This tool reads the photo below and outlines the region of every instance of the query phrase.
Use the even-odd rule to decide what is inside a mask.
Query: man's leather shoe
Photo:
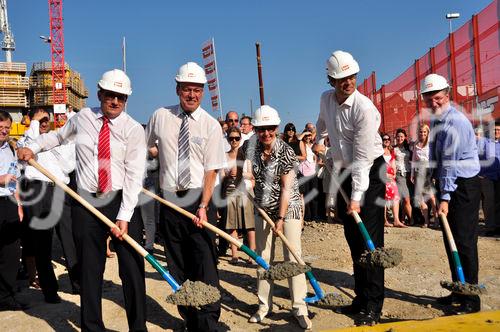
[[[47,303],[54,304],[61,303],[61,299],[57,293],[55,294],[53,294],[45,296],[45,302]]]
[[[21,303],[17,301],[13,298],[10,298],[10,299],[0,302],[0,311],[21,311],[29,309],[31,307],[27,304]]]
[[[359,305],[355,305],[351,304],[351,305],[341,307],[337,310],[337,314],[338,313],[346,315],[355,315],[360,313],[364,311],[363,310]]]
[[[381,314],[381,312],[370,311],[365,314],[364,314],[358,319],[355,322],[357,326],[373,326],[379,323]]]
[[[454,293],[450,293],[449,295],[437,298],[436,301],[438,304],[445,305],[452,305],[457,306],[461,304],[459,297]]]

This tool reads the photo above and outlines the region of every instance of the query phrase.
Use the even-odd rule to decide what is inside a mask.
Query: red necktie
[[[98,149],[98,192],[105,193],[111,191],[112,187],[111,182],[111,171],[110,148],[110,140],[109,119],[103,115],[102,119],[103,123],[99,134]]]

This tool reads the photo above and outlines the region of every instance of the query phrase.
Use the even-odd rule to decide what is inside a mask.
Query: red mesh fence
[[[376,90],[374,72],[358,86],[358,90],[370,98],[381,113],[382,117],[381,131],[393,134],[397,128],[405,128],[413,138],[418,121],[424,121],[426,112],[419,93],[420,83],[427,74],[436,73],[447,78],[453,88],[452,95],[453,102],[462,107],[465,112],[470,113],[476,124],[494,118],[500,118],[500,89],[499,85],[500,75],[499,19],[500,13],[499,0],[493,2],[424,55],[395,79]]]

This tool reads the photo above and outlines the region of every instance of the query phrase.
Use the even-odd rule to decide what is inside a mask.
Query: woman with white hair
[[[272,265],[274,259],[275,239],[273,232],[283,232],[298,254],[301,255],[301,240],[302,208],[296,172],[298,165],[298,161],[292,148],[277,136],[280,119],[277,111],[269,106],[264,105],[257,109],[252,123],[255,129],[257,138],[248,142],[242,149],[246,159],[251,161],[252,173],[255,180],[255,205],[262,208],[275,222],[275,229],[271,228],[260,216],[256,216],[255,221],[257,253]],[[302,274],[288,279],[294,316],[302,329],[312,329],[312,323],[308,317],[308,309],[304,300],[307,290],[305,276]],[[249,320],[250,324],[262,321],[272,310],[272,298],[273,282],[261,278],[264,269],[258,268],[258,289],[259,309]],[[287,249],[283,248],[285,261],[296,261]]]

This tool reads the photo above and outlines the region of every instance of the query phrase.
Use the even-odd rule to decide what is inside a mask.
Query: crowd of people
[[[225,230],[234,238],[243,237],[248,246],[269,263],[273,263],[276,233],[283,232],[300,257],[303,245],[301,238],[304,220],[342,222],[352,258],[355,284],[353,304],[340,308],[340,313],[360,316],[360,324],[374,325],[380,320],[385,294],[384,269],[357,264],[366,244],[353,216],[354,212],[360,215],[375,247],[384,247],[384,227],[407,227],[414,224],[437,227],[439,214],[448,217],[467,283],[478,284],[477,240],[480,198],[489,235],[498,235],[500,228],[500,123],[495,121],[494,136],[475,135],[470,121],[450,103],[448,81],[435,73],[425,77],[421,93],[425,104],[432,114],[429,124],[420,124],[417,140],[410,143],[405,129],[398,129],[394,135],[379,132],[380,114],[372,102],[356,89],[357,62],[348,52],[336,51],[327,59],[327,77],[332,88],[321,95],[320,110],[316,124],[308,122],[300,133],[291,122],[280,131],[281,119],[277,110],[267,105],[260,106],[251,117],[228,111],[225,120],[216,120],[200,106],[207,81],[204,70],[193,61],[182,65],[175,78],[178,103],[155,110],[147,125],[142,126],[123,110],[132,91],[130,79],[124,72],[115,69],[104,73],[98,84],[99,107],[83,109],[69,117],[61,129],[51,131],[48,125],[51,114],[41,109],[30,112],[30,130],[16,143],[8,138],[12,119],[8,113],[0,111],[0,208],[0,310],[26,310],[30,305],[21,303],[15,297],[21,245],[31,284],[40,288],[47,303],[59,303],[58,284],[51,262],[53,230],[60,238],[74,295],[79,293],[82,331],[105,331],[101,305],[103,274],[110,240],[117,255],[128,323],[130,331],[145,331],[147,318],[144,259],[122,239],[126,233],[153,255],[157,235],[162,238],[169,273],[181,284],[188,279],[219,287],[218,259],[230,248],[231,264],[253,264],[241,261],[236,248],[203,227],[205,221]],[[222,305],[218,302],[200,307],[177,306],[188,331],[216,331]],[[304,298],[307,292],[306,278],[304,274],[289,278],[292,313],[301,329],[312,329],[312,324]],[[272,311],[273,282],[262,278],[263,268],[257,267],[258,310],[250,316],[249,323],[260,323]],[[29,161],[35,160],[58,179],[69,185],[117,226],[110,229],[77,200],[71,198]],[[480,297],[452,293],[438,300],[445,304],[459,304],[457,314],[480,311]],[[192,218],[140,194],[143,187],[193,214]],[[261,208],[276,224],[272,228],[256,210]],[[295,258],[284,248],[284,260],[296,262]],[[447,250],[450,267],[452,263],[451,251]]]

